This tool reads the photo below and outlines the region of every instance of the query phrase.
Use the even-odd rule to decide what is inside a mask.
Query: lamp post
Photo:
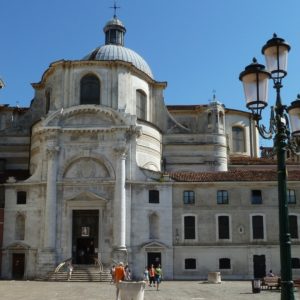
[[[300,135],[300,97],[288,108],[282,104],[280,93],[282,86],[282,80],[287,74],[287,58],[290,47],[283,39],[275,35],[261,48],[266,60],[266,68],[264,65],[257,63],[256,59],[241,72],[239,78],[243,83],[246,101],[246,105],[253,113],[257,128],[261,136],[266,139],[274,139],[274,149],[277,155],[278,189],[279,213],[279,228],[281,279],[281,300],[294,300],[291,260],[291,242],[289,230],[289,221],[287,197],[287,174],[285,157],[287,148],[290,148],[293,152],[297,151],[296,137]],[[268,84],[270,77],[273,81],[274,87],[276,91],[276,102],[274,107],[271,107],[271,113],[269,129],[260,123],[262,110],[268,105]],[[290,127],[290,121],[293,131],[291,135]]]

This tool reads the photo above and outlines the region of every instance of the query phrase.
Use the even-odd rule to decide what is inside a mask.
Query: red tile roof
[[[168,174],[170,177],[172,179],[179,182],[216,182],[237,181],[235,182],[242,181],[251,181],[255,182],[260,181],[277,181],[277,170],[263,170],[241,169],[236,169],[225,172],[172,172]],[[300,170],[292,170],[288,172],[288,181],[300,181]]]
[[[243,156],[230,156],[229,160],[231,165],[277,165],[277,159],[265,158],[254,158]],[[299,162],[296,162],[290,159],[286,159],[286,164],[296,164],[294,165],[300,164]]]

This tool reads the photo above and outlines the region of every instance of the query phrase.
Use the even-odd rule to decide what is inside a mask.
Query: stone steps
[[[73,265],[74,269],[73,270],[71,279],[69,281],[76,282],[109,282],[111,281],[111,277],[110,270],[108,269],[103,269],[102,273],[101,271],[100,273],[100,268],[93,265]],[[68,270],[62,269],[57,272],[58,273],[52,272],[48,275],[48,276],[47,280],[52,281],[68,281],[68,276],[67,271]]]

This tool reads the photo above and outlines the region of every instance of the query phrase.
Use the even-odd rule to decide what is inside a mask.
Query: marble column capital
[[[46,149],[48,158],[50,158],[50,159],[55,157],[55,155],[59,152],[60,148],[59,146],[49,145],[48,145]]]
[[[142,128],[141,126],[135,126],[131,125],[129,129],[127,130],[126,135],[126,140],[128,141],[133,137],[139,138],[142,134],[143,133]]]
[[[120,145],[113,147],[114,152],[116,156],[120,157],[122,159],[126,159],[127,155],[128,149],[127,145]]]

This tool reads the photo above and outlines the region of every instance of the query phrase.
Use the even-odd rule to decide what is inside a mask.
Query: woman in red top
[[[115,283],[117,283],[121,281],[124,281],[125,277],[125,270],[122,262],[120,262],[118,266],[115,269],[114,280],[115,278]]]
[[[152,282],[154,287],[155,285],[155,270],[153,265],[153,263],[149,269],[149,285],[151,288],[152,284]]]

